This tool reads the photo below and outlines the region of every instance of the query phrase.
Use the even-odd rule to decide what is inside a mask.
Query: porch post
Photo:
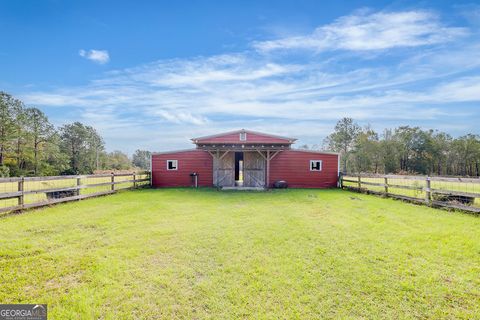
[[[216,162],[215,174],[216,180],[215,178],[215,183],[217,188],[219,187],[218,182],[219,174],[218,176],[220,161],[220,152],[218,148],[216,151],[216,155],[214,163]]]
[[[269,187],[270,169],[270,150],[267,150],[267,158],[266,156],[267,161],[266,168],[267,166],[266,183],[265,182],[266,186],[267,190]]]

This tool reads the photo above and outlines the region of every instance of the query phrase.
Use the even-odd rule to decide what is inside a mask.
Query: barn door
[[[221,153],[219,157],[214,157],[214,184],[218,187],[230,187],[234,186],[235,180],[235,159],[234,152],[228,152],[227,154]]]
[[[265,159],[257,152],[244,152],[244,187],[265,187]]]

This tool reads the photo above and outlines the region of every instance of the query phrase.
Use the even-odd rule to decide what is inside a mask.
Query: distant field
[[[471,182],[463,183],[455,182],[435,181],[431,181],[431,188],[434,189],[448,190],[480,194],[480,183],[469,183]],[[425,199],[425,192],[422,190],[411,190],[393,187],[389,187],[389,192],[394,194],[403,195],[420,199]],[[422,180],[396,179],[388,178],[388,183],[391,184],[421,187],[426,187],[426,181]],[[362,177],[361,181],[376,183],[384,183],[384,178],[370,178]],[[361,188],[366,188],[370,190],[383,192],[385,187],[368,185],[364,184]],[[351,186],[356,187],[357,183],[345,182],[345,186]],[[480,207],[480,198],[476,198],[474,205]],[[345,179],[356,180],[358,177],[350,176],[345,176]]]
[[[69,179],[42,181],[24,181],[24,190],[27,191],[60,188],[76,187],[78,180],[70,178]],[[25,204],[47,201],[46,193],[38,193],[34,194],[26,194],[24,197]],[[111,181],[111,177],[89,177],[87,178],[82,178],[80,182],[84,185],[106,183]],[[0,193],[18,192],[18,182],[0,182]],[[79,194],[88,194],[111,190],[111,185],[106,185],[104,186],[98,186],[81,189]],[[0,208],[10,207],[17,205],[18,201],[15,197],[15,199],[0,199]],[[134,186],[132,182],[126,182],[124,183],[115,184],[115,189],[122,189]],[[114,181],[118,182],[132,180],[132,176],[116,176]],[[138,174],[136,179],[140,179],[148,177],[147,175]]]
[[[5,303],[47,303],[51,319],[320,319],[324,318],[405,319],[471,319],[480,318],[480,218],[473,215],[450,212],[342,190],[283,190],[264,192],[221,192],[210,189],[146,189],[121,192],[110,196],[69,203],[0,218],[0,302]]]

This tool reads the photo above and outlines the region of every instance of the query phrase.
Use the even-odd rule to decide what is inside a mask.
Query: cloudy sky
[[[45,111],[54,124],[59,125],[74,121],[80,121],[96,127],[105,138],[108,150],[119,149],[130,153],[138,148],[158,151],[189,147],[191,137],[244,128],[300,138],[298,144],[319,144],[341,117],[352,117],[364,126],[368,124],[380,131],[386,127],[409,125],[446,131],[456,136],[471,132],[480,135],[480,3],[455,1],[265,1],[239,1],[235,4],[206,1],[42,1],[1,0],[0,5],[0,88]]]

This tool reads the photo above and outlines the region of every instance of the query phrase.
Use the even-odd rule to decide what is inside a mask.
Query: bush
[[[0,177],[9,177],[10,173],[10,171],[9,167],[5,166],[0,166]]]

